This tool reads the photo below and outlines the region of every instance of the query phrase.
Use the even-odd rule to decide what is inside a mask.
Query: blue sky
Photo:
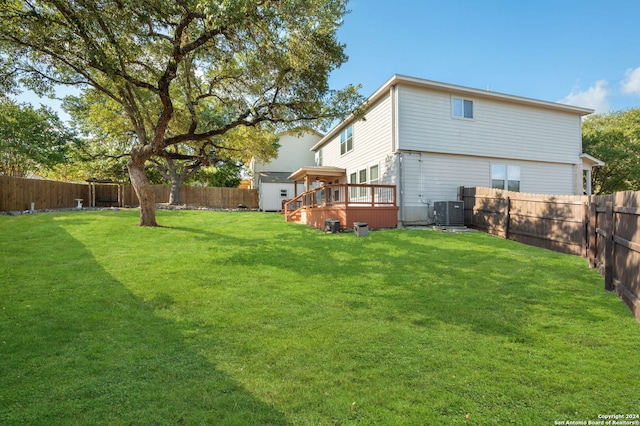
[[[348,62],[331,74],[330,87],[337,90],[348,84],[362,84],[361,95],[368,96],[396,73],[454,84],[538,99],[592,108],[598,113],[640,107],[640,0],[350,0],[349,13],[339,31],[339,40],[347,45]],[[24,95],[21,100],[37,104],[41,101],[33,96]],[[55,101],[41,100],[48,104],[56,105]]]
[[[332,73],[330,84],[335,90],[349,84],[362,84],[362,95],[369,96],[395,73],[481,89],[592,108],[598,113],[640,107],[640,1],[636,0],[438,0],[350,0],[349,5],[351,13],[347,15],[339,32],[339,40],[346,44],[349,61]]]

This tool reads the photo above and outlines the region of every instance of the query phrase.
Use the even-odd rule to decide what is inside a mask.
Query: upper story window
[[[350,151],[353,150],[353,129],[351,125],[341,132],[340,139],[340,146],[341,156]]]
[[[492,188],[501,189],[518,192],[520,191],[520,166],[515,166],[500,164],[491,164],[491,184]]]
[[[315,154],[315,165],[318,166],[323,166],[323,151],[321,147]]]
[[[452,113],[453,117],[468,119],[474,119],[474,106],[472,100],[454,97],[452,99]]]

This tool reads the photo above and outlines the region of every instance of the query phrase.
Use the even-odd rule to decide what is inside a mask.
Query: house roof
[[[590,114],[595,111],[592,109],[569,105],[495,92],[429,80],[397,74],[395,74],[370,96],[366,101],[370,105],[372,105],[387,94],[391,87],[400,84],[405,86],[409,86],[428,89],[477,98],[491,99],[500,101],[576,114],[582,116]],[[316,144],[311,148],[312,152],[316,150],[333,138],[347,125],[354,121],[355,117],[352,114],[332,129]]]
[[[281,137],[279,136],[290,135],[295,135],[308,133],[309,134],[314,134],[320,137],[324,137],[324,134],[314,129],[307,126],[301,126],[296,128],[290,129],[277,133],[276,136]]]
[[[289,177],[290,180],[298,181],[302,181],[306,179],[310,180],[323,181],[331,180],[336,177],[342,177],[346,176],[346,169],[342,168],[326,166],[305,166],[292,173]]]
[[[278,172],[262,171],[258,173],[258,181],[264,183],[293,183],[293,181],[287,178],[292,172]]]
[[[601,167],[605,165],[605,162],[597,158],[585,153],[583,153],[578,156],[581,158],[583,165],[590,167]]]

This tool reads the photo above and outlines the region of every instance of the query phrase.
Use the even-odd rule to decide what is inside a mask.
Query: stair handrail
[[[285,202],[284,207],[284,214],[286,219],[288,219],[296,214],[296,212],[302,209],[304,203],[302,202],[303,196],[304,198],[305,193],[303,193],[292,199]],[[291,205],[296,205],[298,202],[300,205],[292,210],[290,210]]]

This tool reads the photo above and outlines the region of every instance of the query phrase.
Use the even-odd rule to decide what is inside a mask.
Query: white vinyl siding
[[[263,171],[280,172],[293,172],[304,166],[315,165],[315,154],[310,150],[321,138],[320,134],[312,133],[306,133],[301,136],[296,136],[285,133],[279,135],[279,144],[278,157],[273,159],[266,163],[262,163],[255,160],[251,162],[251,171],[253,174],[253,187],[257,189],[259,172]]]
[[[362,169],[374,164],[380,164],[379,177],[382,182],[386,177],[390,179],[388,167],[391,167],[392,133],[392,124],[391,103],[389,95],[385,97],[370,107],[366,115],[366,121],[360,121],[353,123],[353,138],[354,147],[353,151],[343,156],[340,152],[340,132],[328,142],[321,147],[324,165],[345,168],[348,176],[353,172],[357,173]]]
[[[457,200],[459,186],[474,186],[491,187],[491,164],[506,164],[499,159],[436,154],[403,153],[403,187],[406,206],[425,206],[429,203],[433,206],[434,201],[448,201]],[[530,162],[513,160],[507,165],[519,167],[520,171],[520,192],[567,195],[573,194],[574,165],[564,164]]]
[[[490,157],[575,164],[581,151],[581,121],[578,115],[531,106],[476,97],[473,100],[473,120],[456,119],[452,117],[451,108],[452,97],[451,93],[424,90],[399,86],[399,149]]]
[[[315,153],[309,149],[322,138],[320,135],[313,133],[307,133],[300,137],[287,134],[283,134],[279,136],[279,144],[278,157],[270,160],[267,164],[256,162],[253,170],[255,174],[260,171],[276,171],[280,172],[289,171],[293,172],[303,166],[313,165],[315,162]]]

